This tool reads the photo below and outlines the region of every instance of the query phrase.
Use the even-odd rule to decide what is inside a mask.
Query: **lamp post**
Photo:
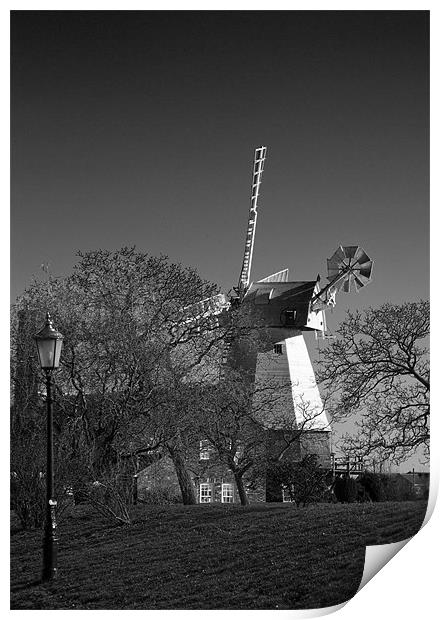
[[[58,541],[56,529],[56,501],[54,497],[53,452],[53,415],[52,392],[52,372],[59,367],[59,364],[63,335],[54,329],[49,312],[47,312],[45,325],[35,336],[40,365],[45,374],[46,382],[47,424],[47,456],[45,521],[43,545],[43,567],[42,578],[44,582],[57,577],[57,545]]]

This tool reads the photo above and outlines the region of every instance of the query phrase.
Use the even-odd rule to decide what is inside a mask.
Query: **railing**
[[[341,474],[345,474],[349,476],[360,475],[364,470],[364,463],[362,458],[358,456],[350,457],[336,457],[332,454],[331,456],[333,475]]]

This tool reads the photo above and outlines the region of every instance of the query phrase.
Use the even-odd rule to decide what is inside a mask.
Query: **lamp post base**
[[[43,563],[42,580],[45,581],[56,579],[58,574],[57,563],[58,539],[57,532],[56,515],[55,511],[57,502],[56,500],[50,499],[48,505],[46,515],[46,519],[43,543]]]

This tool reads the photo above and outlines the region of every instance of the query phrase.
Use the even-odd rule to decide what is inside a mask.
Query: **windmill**
[[[264,145],[255,149],[252,174],[251,197],[243,258],[238,283],[229,296],[221,294],[191,306],[191,321],[198,317],[215,316],[219,322],[227,322],[232,310],[240,306],[244,307],[258,319],[258,326],[263,329],[266,337],[257,350],[240,357],[239,347],[226,343],[224,364],[245,368],[253,383],[275,380],[290,382],[291,389],[284,402],[278,419],[273,417],[266,427],[276,443],[276,433],[282,431],[287,419],[289,428],[306,430],[307,437],[302,451],[316,454],[324,467],[330,467],[330,437],[331,429],[318,387],[303,333],[309,331],[325,333],[325,309],[334,306],[337,293],[341,291],[346,293],[363,288],[371,279],[373,262],[360,246],[340,246],[327,261],[328,273],[328,284],[321,289],[319,274],[314,280],[290,281],[288,269],[283,269],[255,282],[251,281],[251,272],[258,212],[258,202],[267,150]]]
[[[365,286],[371,279],[373,262],[360,246],[340,246],[327,261],[328,275],[328,284],[321,290],[319,274],[313,281],[289,281],[289,270],[285,268],[255,282],[251,282],[251,272],[258,212],[258,203],[267,150],[264,145],[255,149],[252,173],[250,206],[245,241],[243,258],[238,283],[232,290],[228,296],[222,293],[193,304],[187,308],[189,321],[194,321],[211,316],[227,318],[230,309],[245,304],[249,307],[256,306],[259,316],[263,316],[263,325],[271,334],[275,344],[279,344],[292,337],[302,337],[302,332],[311,331],[324,333],[326,324],[324,312],[326,308],[334,307],[336,294],[341,291],[349,293],[353,288],[357,291]],[[307,365],[314,376],[310,361]]]
[[[339,246],[331,258],[327,259],[328,276],[329,284],[323,289],[319,291],[319,286],[311,301],[313,309],[323,308],[335,305],[335,295],[340,290],[349,293],[353,286],[358,290],[363,287],[370,281],[371,277],[373,262],[360,246]],[[232,300],[242,302],[249,291],[251,284],[251,271],[258,211],[258,200],[266,156],[267,148],[263,146],[255,149],[251,193],[251,202],[249,214],[244,253],[238,286],[233,289],[237,296],[232,296]],[[283,269],[258,281],[257,283],[288,282],[289,269]],[[321,279],[318,275],[317,282]]]

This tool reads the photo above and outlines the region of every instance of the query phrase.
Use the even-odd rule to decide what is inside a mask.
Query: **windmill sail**
[[[289,274],[289,270],[290,269],[286,268],[257,281],[260,283],[267,282],[287,282],[288,280]]]
[[[253,171],[251,193],[251,203],[248,222],[248,226],[246,234],[244,256],[238,286],[240,297],[242,297],[249,285],[255,235],[257,216],[257,211],[259,191],[263,172],[267,148],[263,146],[255,150]]]

